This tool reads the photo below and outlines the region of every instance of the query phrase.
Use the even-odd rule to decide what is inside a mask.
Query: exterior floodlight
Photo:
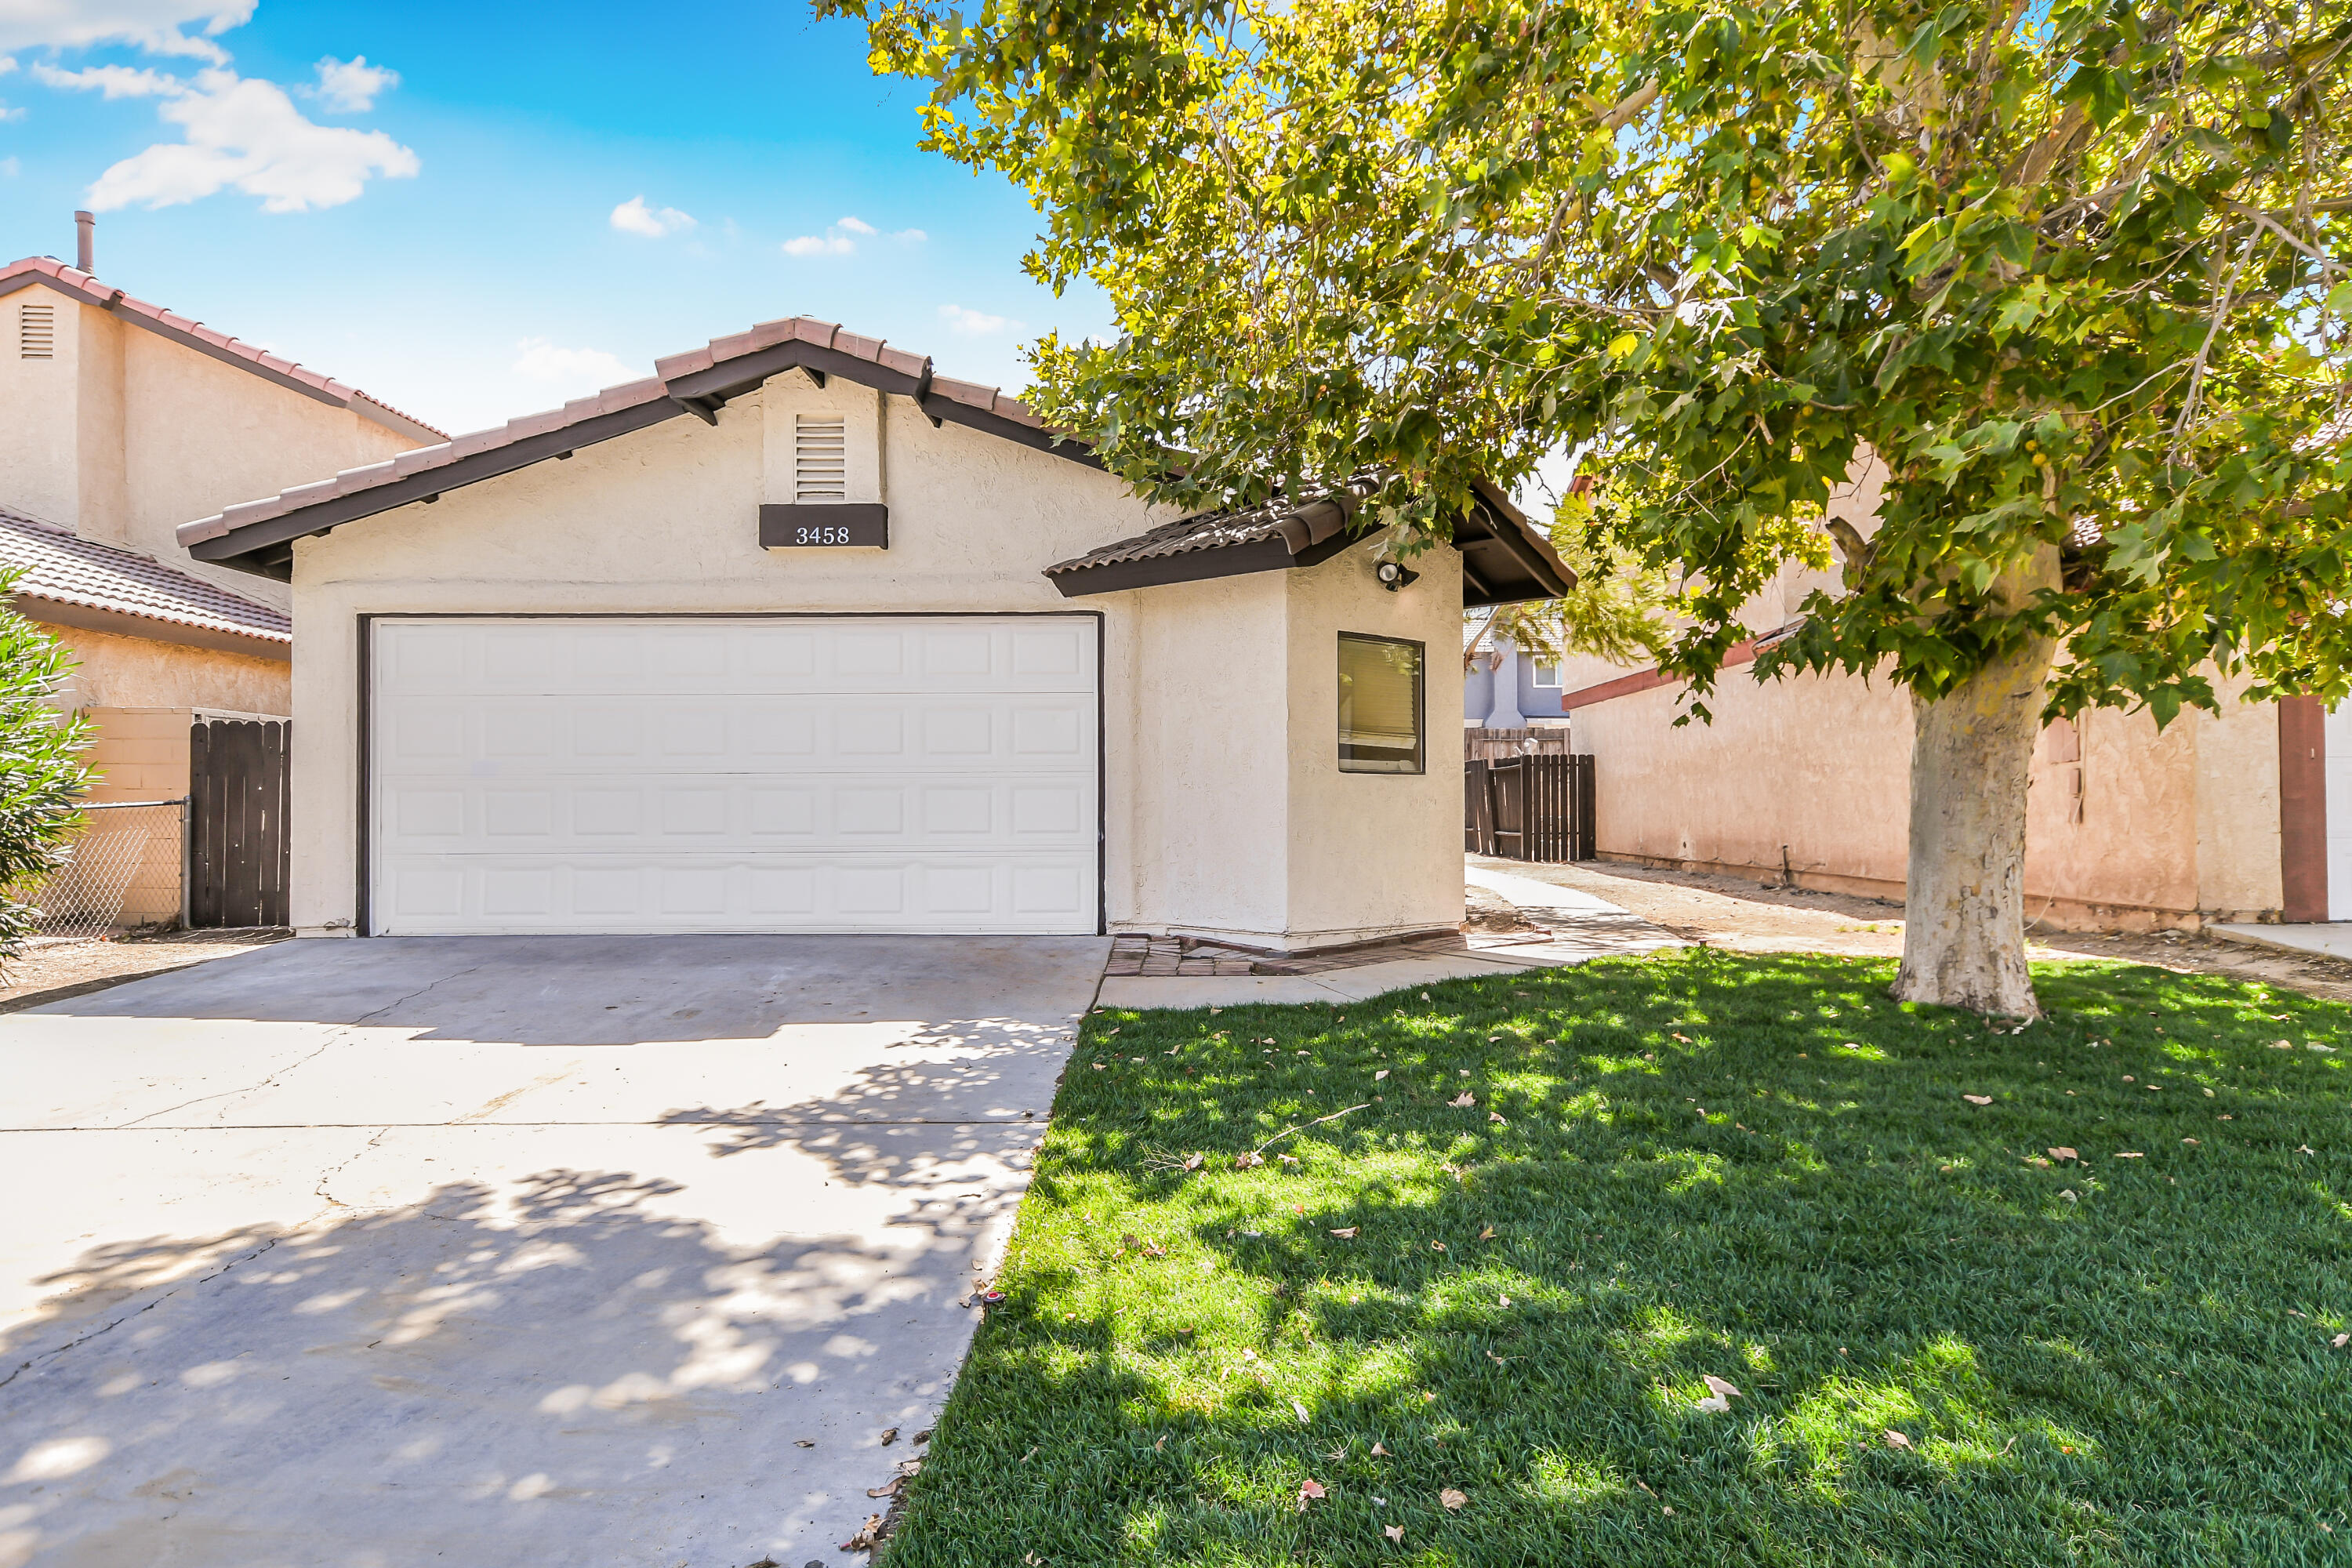
[[[1412,572],[1396,561],[1381,561],[1375,566],[1375,576],[1382,586],[1391,592],[1395,592],[1417,580],[1419,574]]]

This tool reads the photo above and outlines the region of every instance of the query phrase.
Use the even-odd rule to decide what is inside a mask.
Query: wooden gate
[[[289,922],[289,838],[287,827],[290,750],[290,720],[197,719],[191,731],[188,871],[189,925],[194,928],[283,927]]]
[[[1527,861],[1551,862],[1594,858],[1594,758],[1587,753],[1573,755],[1528,755],[1468,763],[1465,782],[1465,848],[1473,853]]]

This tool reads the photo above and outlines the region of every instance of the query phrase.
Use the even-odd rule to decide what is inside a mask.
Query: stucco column
[[[1521,730],[1527,728],[1527,720],[1517,707],[1519,650],[1508,640],[1499,637],[1494,639],[1496,664],[1491,676],[1491,704],[1484,727],[1493,730]]]

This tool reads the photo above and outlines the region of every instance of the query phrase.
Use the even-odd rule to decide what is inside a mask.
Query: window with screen
[[[1423,717],[1423,644],[1343,632],[1339,637],[1339,771],[1360,773],[1420,773],[1424,771]]]

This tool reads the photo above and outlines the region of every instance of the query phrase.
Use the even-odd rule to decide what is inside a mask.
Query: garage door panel
[[[1089,621],[1014,623],[1003,617],[915,617],[847,626],[841,618],[709,619],[683,631],[648,629],[639,623],[553,617],[462,626],[453,622],[379,621],[375,658],[379,695],[566,695],[591,689],[612,695],[749,696],[783,692],[941,694],[1029,691],[1092,695],[1096,683],[1095,629]]]
[[[1066,852],[1008,862],[1000,857],[840,853],[781,859],[720,853],[687,857],[549,859],[498,856],[384,858],[378,930],[393,935],[462,934],[490,930],[590,933],[766,930],[992,931],[1066,930],[1093,917],[1094,857]]]
[[[1091,768],[1098,737],[1093,698],[980,695],[948,703],[932,698],[808,697],[789,702],[748,698],[728,705],[681,707],[677,699],[566,700],[560,697],[475,699],[463,711],[450,706],[457,699],[426,695],[390,699],[382,705],[380,770],[383,777],[439,776],[453,758],[487,764],[486,777],[560,773],[609,773],[618,761],[639,772],[692,773],[869,768],[881,761],[989,766],[988,771],[1061,771],[1075,764]]]
[[[959,776],[947,780],[879,772],[787,780],[771,776],[626,779],[481,780],[473,790],[449,788],[444,780],[383,781],[383,847],[392,853],[509,850],[523,843],[552,851],[655,853],[703,839],[751,844],[888,841],[911,846],[1007,849],[1025,846],[1084,847],[1093,843],[1092,782]]]
[[[377,624],[373,922],[386,932],[796,930],[1091,931],[1097,929],[1098,721],[1093,620],[971,616],[694,621],[387,621]]]

